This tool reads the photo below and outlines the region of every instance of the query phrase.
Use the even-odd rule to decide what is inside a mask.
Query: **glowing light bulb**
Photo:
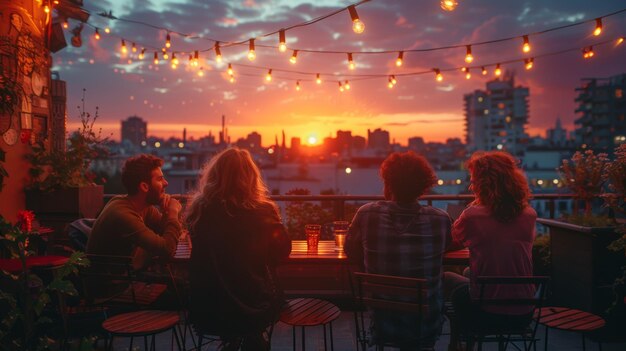
[[[272,69],[269,69],[269,70],[265,78],[266,81],[268,82],[272,81]]]
[[[500,64],[497,64],[495,69],[494,73],[496,76],[500,76],[502,72],[501,69]]]
[[[355,68],[355,62],[354,64],[352,53],[349,53],[347,54],[348,58],[348,66],[350,70],[354,70]]]
[[[355,5],[350,5],[348,8],[351,18],[353,23],[352,28],[355,33],[360,34],[364,32],[365,28],[365,24],[360,20],[356,10]]]
[[[234,73],[232,66],[232,65],[230,62],[228,65],[227,73],[232,76]]]
[[[282,28],[279,32],[279,51],[281,52],[285,52],[287,49],[285,35],[285,30],[283,29]]]
[[[396,60],[396,66],[398,67],[402,66],[403,62],[403,56],[404,52],[402,51],[401,50],[398,54],[398,58]]]
[[[296,91],[300,91],[301,89],[300,85],[300,81],[297,81],[296,84]]]
[[[319,73],[317,73],[316,78],[316,82],[317,84],[321,84],[322,82],[322,81],[321,77]]]
[[[616,45],[619,45],[623,43],[624,41],[624,37],[621,37],[617,39]]]
[[[530,44],[529,43],[529,39],[528,35],[524,35],[523,38],[523,45],[522,50],[525,54],[526,53],[530,52],[531,48]]]
[[[343,92],[345,90],[343,86],[340,81],[338,83],[340,92]]]
[[[391,75],[390,80],[393,85],[396,85],[397,84],[397,80],[395,76],[396,75]]]
[[[50,7],[47,5],[45,5],[44,8],[44,12],[47,14],[51,13],[50,12]]]
[[[443,80],[443,76],[440,71],[439,69],[434,69],[434,71],[436,76],[436,80],[439,82],[441,82]]]
[[[64,29],[68,29],[69,28],[69,24],[67,20],[64,20],[62,23],[62,25]]]
[[[388,85],[387,85],[389,89],[391,89],[395,86],[394,85],[391,80],[391,78],[389,78],[388,81]]]
[[[197,67],[199,64],[199,51],[197,50],[195,51],[194,52],[194,57],[192,63],[193,61],[193,65]]]
[[[344,86],[346,90],[350,90],[351,87],[349,82],[347,79],[344,83]]]
[[[138,56],[139,59],[142,60],[144,59],[145,55],[145,48],[142,48],[142,49],[139,55]]]
[[[105,27],[104,32],[105,30],[105,33],[109,34],[111,31],[109,27]]]
[[[471,47],[471,45],[467,45],[466,47],[466,51],[465,62],[470,63],[472,62],[474,58],[473,57]]]
[[[482,75],[487,75],[487,71],[485,67],[482,67],[481,70]]]
[[[469,80],[471,78],[471,74],[469,70],[469,68],[467,68],[465,76],[465,78]]]
[[[134,43],[133,42],[131,46],[131,50],[133,53],[137,52],[136,44]]]
[[[126,54],[128,52],[124,39],[122,39],[121,42],[121,52],[122,54]]]
[[[247,56],[250,61],[253,61],[256,57],[255,50],[255,46],[254,39],[250,39],[249,42],[249,51]]]
[[[171,46],[171,38],[169,32],[166,36],[166,40],[165,45],[166,48],[170,48]]]
[[[219,41],[215,44],[216,62],[218,62],[218,63],[222,61],[222,56],[220,48],[220,43]]]
[[[159,64],[158,53],[156,52],[154,52],[154,57],[153,62],[156,66],[157,65]]]
[[[197,74],[199,77],[203,77],[204,76],[204,72],[203,67],[200,67],[200,68],[197,73]]]
[[[441,0],[440,2],[440,6],[443,10],[447,11],[451,11],[455,10],[458,4],[458,2],[454,0]]]
[[[235,77],[234,76],[230,76],[230,80],[229,78],[230,83],[235,83]]]
[[[179,59],[177,58],[175,53],[173,53],[172,56],[172,65],[176,65],[176,67],[179,63]]]
[[[172,69],[176,70],[178,66],[177,64],[172,63],[171,66]]]
[[[169,59],[169,57],[168,53],[164,50],[163,51],[163,59],[165,60]]]
[[[597,18],[596,21],[596,26],[593,33],[594,36],[599,36],[602,32],[603,28],[602,24],[602,20],[601,18]]]
[[[101,37],[97,28],[95,30],[94,37],[96,40],[100,40],[101,38]]]
[[[534,60],[534,58],[529,58],[525,60],[525,66],[526,70],[529,70],[533,68]]]
[[[592,45],[587,48],[583,49],[583,57],[586,59],[588,59],[594,56],[594,54],[595,56]]]
[[[288,60],[293,64],[295,64],[297,62],[297,58],[298,50],[294,50],[292,55],[290,59]]]

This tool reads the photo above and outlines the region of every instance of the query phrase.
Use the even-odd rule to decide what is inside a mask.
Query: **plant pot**
[[[608,309],[615,299],[612,288],[615,279],[622,276],[621,266],[626,265],[626,258],[623,252],[610,251],[607,247],[611,242],[621,236],[614,227],[588,227],[576,225],[561,221],[540,218],[536,221],[550,228],[551,271],[551,289],[553,301],[555,305],[585,310],[606,317]]]
[[[43,215],[61,216],[74,217],[75,219],[82,218],[95,218],[100,210],[103,206],[103,197],[104,193],[102,184],[90,186],[62,189],[46,192],[35,190],[26,190],[26,207],[34,211],[38,218]]]

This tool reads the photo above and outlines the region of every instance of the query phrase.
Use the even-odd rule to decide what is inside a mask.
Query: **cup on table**
[[[335,242],[335,245],[336,249],[342,251],[345,243],[345,239],[348,231],[349,223],[348,221],[334,221],[333,224],[333,230]]]
[[[305,224],[305,229],[307,244],[307,250],[310,251],[317,251],[320,235],[321,229],[321,225],[317,224],[307,224],[306,226]]]

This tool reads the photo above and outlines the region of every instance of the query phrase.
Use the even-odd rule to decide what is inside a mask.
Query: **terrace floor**
[[[333,323],[334,342],[335,350],[341,351],[348,350],[356,350],[353,315],[351,311],[343,311],[338,320]],[[580,334],[550,329],[548,350],[570,350],[574,351],[583,350]],[[272,339],[272,351],[283,351],[292,350],[292,331],[291,326],[279,322],[275,327]],[[324,349],[324,340],[321,327],[308,327],[306,331],[306,350],[316,351]],[[435,346],[435,351],[447,351],[449,338],[449,324],[446,322],[442,336]],[[171,350],[171,333],[165,333],[157,337],[157,350]],[[601,350],[608,351],[626,350],[626,343],[604,343]],[[129,339],[115,339],[114,350],[128,350]],[[540,326],[538,332],[539,342],[537,346],[537,350],[543,350],[543,341],[544,329]],[[600,350],[597,343],[587,339],[586,344],[588,351]],[[483,350],[497,350],[497,343],[489,343],[484,345]],[[202,350],[217,350],[217,343],[213,343]],[[516,350],[514,346],[509,346],[508,350]],[[188,340],[187,344],[190,349],[192,344]],[[300,350],[300,339],[298,339],[298,350]],[[141,350],[142,348],[133,347],[134,350]],[[300,338],[299,329],[296,335]],[[372,346],[371,350],[376,349]]]

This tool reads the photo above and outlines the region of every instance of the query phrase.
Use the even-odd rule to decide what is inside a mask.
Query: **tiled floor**
[[[340,351],[357,350],[354,335],[354,321],[352,312],[343,311],[338,320],[333,323],[334,349]],[[582,342],[579,334],[554,330],[550,331],[548,350],[558,351],[575,351],[582,350]],[[279,322],[275,327],[272,339],[272,351],[283,351],[292,350],[292,328]],[[315,351],[324,350],[324,340],[321,327],[308,327],[306,331],[306,350]],[[157,350],[171,350],[171,334],[165,333],[157,337]],[[436,351],[443,351],[447,350],[449,338],[448,333],[448,323],[444,327],[444,333],[434,347]],[[626,343],[618,344],[602,344],[602,351],[621,351],[626,350]],[[128,350],[129,343],[128,339],[116,339],[114,345],[116,350]],[[599,350],[598,345],[588,339],[586,345],[589,351]],[[483,351],[497,350],[497,344],[485,344]],[[214,343],[201,350],[216,350],[218,344]],[[544,329],[540,326],[537,337],[543,339]],[[297,334],[297,350],[300,350],[300,330]],[[537,350],[543,350],[543,340],[537,346]],[[143,347],[133,347],[134,350],[143,350]],[[192,343],[188,341],[188,349],[192,349]],[[507,350],[517,350],[511,345]]]

